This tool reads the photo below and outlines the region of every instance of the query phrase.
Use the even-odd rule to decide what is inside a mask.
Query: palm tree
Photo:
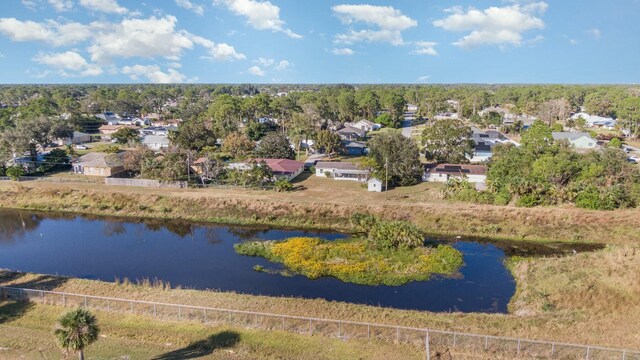
[[[78,354],[80,360],[84,360],[84,355],[83,351],[85,347],[97,340],[100,331],[94,315],[86,309],[79,308],[68,312],[59,319],[54,334],[57,338],[58,345],[66,351],[71,351]]]

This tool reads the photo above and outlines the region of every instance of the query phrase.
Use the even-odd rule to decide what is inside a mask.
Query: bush
[[[617,149],[622,147],[622,141],[618,138],[613,138],[609,141],[608,146],[612,148],[617,148]]]
[[[424,245],[424,237],[419,229],[414,225],[408,222],[400,221],[395,221],[391,222],[379,222],[375,223],[368,233],[367,239],[371,245],[379,249],[412,249]]]
[[[372,215],[368,214],[358,213],[354,213],[350,219],[351,224],[361,233],[367,234],[378,221],[376,217]]]
[[[274,185],[277,192],[285,192],[293,190],[293,186],[289,180],[283,178],[277,180]]]
[[[497,192],[494,197],[494,204],[497,205],[508,205],[511,201],[512,197],[509,193],[509,192],[505,190],[500,190],[502,191]]]
[[[594,210],[598,209],[600,200],[599,197],[599,193],[597,189],[593,188],[589,188],[589,189],[581,192],[576,198],[575,203],[577,207],[588,209],[592,209]]]
[[[540,204],[540,200],[537,195],[533,194],[526,194],[522,196],[516,201],[516,205],[520,207],[534,207]]]
[[[6,176],[6,169],[4,165],[0,166],[0,176]]]
[[[17,181],[20,177],[24,175],[25,173],[24,169],[20,166],[11,166],[13,167],[9,167],[6,171],[6,175],[14,181]]]

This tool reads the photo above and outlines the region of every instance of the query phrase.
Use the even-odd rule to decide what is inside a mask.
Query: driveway
[[[411,138],[412,130],[413,129],[412,125],[413,121],[411,120],[403,120],[401,123],[401,131],[403,136],[409,138]]]

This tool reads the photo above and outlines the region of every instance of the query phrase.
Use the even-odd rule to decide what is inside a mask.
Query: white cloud
[[[482,10],[470,8],[465,12],[461,7],[455,7],[446,10],[450,15],[443,19],[434,21],[433,25],[448,31],[463,32],[471,32],[452,44],[465,48],[470,48],[482,45],[521,45],[524,32],[535,29],[542,29],[546,26],[540,16],[545,12],[548,6],[544,1],[526,4],[516,3],[510,6],[500,7],[492,7]]]
[[[597,40],[599,40],[601,37],[601,31],[597,28],[593,28],[585,31],[592,37]]]
[[[217,61],[229,61],[240,60],[247,59],[245,55],[237,52],[234,47],[225,43],[219,43],[217,44],[212,41],[205,38],[187,33],[195,44],[205,47],[209,51],[209,55],[202,58]]]
[[[146,79],[152,83],[182,83],[187,80],[185,75],[180,73],[176,70],[171,68],[164,73],[158,65],[137,65],[139,64],[131,66],[124,66],[122,69],[122,73],[129,76],[133,81],[139,81],[142,79]]]
[[[119,24],[112,24],[97,35],[93,43],[89,48],[93,61],[101,63],[111,62],[115,57],[129,58],[133,57],[152,58],[160,56],[173,60],[180,58],[182,51],[193,47],[193,42],[187,32],[174,30],[177,20],[173,15],[162,18],[152,17],[148,19],[125,19]]]
[[[80,5],[90,10],[107,13],[120,14],[124,14],[128,12],[128,9],[124,8],[125,7],[120,6],[116,0],[79,0]]]
[[[422,41],[418,41],[414,43],[416,47],[412,52],[413,54],[424,55],[429,55],[434,56],[438,55],[438,53],[435,49],[437,42]]]
[[[248,69],[248,70],[251,74],[262,77],[266,75],[266,72],[259,67],[257,66],[253,66]]]
[[[246,59],[246,56],[236,51],[234,47],[225,43],[216,43],[208,39],[192,34],[187,31],[176,29],[177,19],[171,15],[161,18],[151,17],[147,19],[124,19],[120,23],[100,22],[93,22],[86,25],[78,23],[68,23],[62,24],[52,20],[47,20],[41,23],[30,21],[21,21],[14,18],[0,18],[0,34],[4,34],[13,41],[41,41],[56,46],[70,45],[90,40],[87,50],[91,55],[91,60],[102,65],[112,63],[114,59],[138,57],[150,59],[160,57],[173,61],[179,60],[185,50],[193,49],[196,45],[207,49],[207,55],[202,58],[218,61],[229,61]]]
[[[33,0],[22,0],[21,3],[27,8],[32,11],[35,11],[37,6],[36,2]]]
[[[202,16],[204,13],[205,8],[201,5],[195,4],[193,3],[189,0],[175,0],[176,4],[181,7],[192,11],[197,14]]]
[[[262,73],[258,76],[262,76],[266,73],[262,68],[272,68],[278,71],[284,71],[289,69],[294,65],[286,60],[277,61],[271,58],[258,57],[259,59],[252,61],[259,64],[263,67],[261,68],[260,67],[256,66],[252,67],[253,71],[250,68],[249,71],[255,75],[258,75],[258,73]],[[252,72],[255,71],[256,73]]]
[[[206,48],[209,54],[205,58],[218,61],[239,60],[247,58],[242,54],[238,53],[233,46],[223,43],[216,43],[203,37],[197,36],[183,30],[176,30],[177,19],[171,15],[163,18],[152,17],[147,19],[125,19],[119,24],[113,24],[99,32],[89,49],[93,61],[100,63],[109,63],[115,58],[126,58],[137,57],[148,58],[163,57],[173,61],[179,59],[185,49],[192,49],[194,44]]]
[[[390,6],[378,6],[365,4],[361,5],[339,5],[332,7],[334,14],[339,18],[341,22],[347,25],[352,25],[355,23],[363,23],[375,28],[358,30],[350,29],[347,33],[337,34],[334,40],[338,43],[351,44],[364,41],[369,42],[387,42],[393,45],[402,45],[404,42],[402,35],[402,31],[417,26],[417,21],[405,15],[400,11]]]
[[[223,5],[235,14],[246,18],[249,25],[258,30],[270,30],[276,32],[281,32],[292,38],[298,39],[302,38],[302,36],[285,27],[285,22],[280,17],[280,8],[269,1],[247,0],[214,0],[214,4]]]
[[[166,65],[171,68],[181,68],[182,66],[182,64],[178,62],[170,62],[170,63]]]
[[[61,53],[45,53],[41,52],[32,59],[41,64],[46,65],[58,70],[59,75],[66,77],[75,77],[96,76],[102,74],[103,70],[97,65],[88,63],[81,55],[73,51],[68,51]]]
[[[355,54],[355,51],[350,48],[333,48],[331,51],[333,54],[338,55],[350,56]]]
[[[276,70],[281,71],[288,70],[292,65],[289,61],[285,60],[281,60],[275,67]]]
[[[27,41],[41,41],[56,46],[68,45],[84,41],[91,37],[91,29],[94,24],[90,25],[85,25],[73,22],[62,24],[52,20],[48,20],[42,23],[35,22],[30,20],[24,21],[18,20],[14,18],[0,18],[0,32],[14,41],[22,42]]]
[[[426,75],[422,76],[421,76],[417,78],[417,82],[427,82],[430,78],[430,76]]]
[[[526,41],[526,44],[530,47],[535,47],[535,45],[545,40],[544,36],[540,35],[537,35],[537,36],[533,38]]]
[[[1,59],[5,57],[3,53],[0,53],[0,59]]]
[[[569,43],[572,45],[574,45],[578,44],[578,41],[574,39],[569,39]]]
[[[48,0],[48,3],[58,12],[62,12],[71,10],[73,8],[73,4],[71,0]]]
[[[275,60],[273,59],[269,59],[261,57],[254,61],[260,64],[265,67],[268,67],[274,64],[275,62]]]

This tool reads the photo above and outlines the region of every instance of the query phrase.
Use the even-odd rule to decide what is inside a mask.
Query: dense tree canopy
[[[473,144],[471,128],[460,121],[455,119],[445,119],[432,122],[426,127],[422,134],[422,142],[424,146],[426,158],[441,163],[468,163],[470,158],[473,154]]]
[[[272,132],[263,138],[256,151],[256,156],[262,158],[287,159],[295,159],[295,153],[287,137],[282,134]]]
[[[369,154],[364,164],[372,169],[373,175],[385,181],[388,173],[389,186],[404,186],[415,185],[420,181],[422,174],[422,167],[419,160],[419,150],[415,142],[411,139],[405,137],[396,131],[379,134],[369,142]]]

